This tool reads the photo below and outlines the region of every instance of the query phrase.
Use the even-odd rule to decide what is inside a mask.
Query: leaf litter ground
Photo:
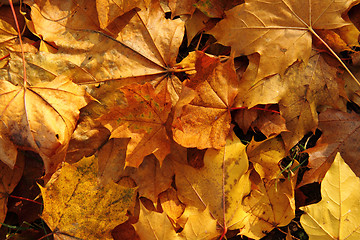
[[[54,153],[67,153],[67,162],[81,165],[81,157],[98,151],[100,182],[90,180],[89,186],[100,191],[115,182],[132,192],[135,185],[140,198],[135,206],[117,199],[116,203],[128,209],[126,215],[122,207],[118,230],[114,230],[112,237],[116,239],[148,239],[151,234],[174,239],[211,238],[247,239],[247,236],[235,236],[238,232],[257,239],[309,239],[300,223],[300,207],[319,202],[321,198],[319,183],[332,164],[336,153],[340,153],[350,167],[357,164],[348,151],[357,147],[357,113],[344,113],[357,108],[359,87],[354,85],[352,77],[341,71],[343,62],[334,58],[334,53],[351,58],[354,54],[349,36],[358,34],[355,29],[331,32],[333,28],[345,27],[352,24],[340,15],[349,7],[355,5],[358,1],[340,1],[336,6],[329,4],[330,16],[321,5],[301,6],[292,1],[279,1],[282,17],[268,21],[274,6],[259,7],[251,0],[237,6],[213,0],[210,5],[202,0],[192,2],[187,9],[170,2],[166,4],[175,20],[164,18],[157,1],[136,1],[134,6],[123,5],[121,9],[107,1],[95,1],[89,5],[79,0],[67,12],[52,12],[51,4],[42,6],[39,1],[26,1],[34,26],[22,36],[38,42],[35,46],[25,45],[29,87],[21,88],[21,62],[11,26],[6,40],[5,59],[2,75],[4,83],[18,89],[31,90],[39,86],[53,84],[64,76],[72,78],[73,84],[84,86],[97,101],[84,100],[70,112],[70,118],[55,108],[55,123],[61,117],[68,130],[48,132],[56,146],[42,148],[36,134],[33,140],[29,136],[38,130],[38,123],[48,121],[25,105],[17,104],[15,109],[9,102],[2,112],[1,144],[10,143],[11,161],[6,155],[3,161],[15,170],[6,173],[14,181],[3,189],[4,205],[8,207],[5,222],[0,231],[5,240],[24,235],[32,239],[66,236],[80,239],[87,235],[111,238],[108,227],[103,233],[86,231],[78,237],[66,222],[72,218],[58,219],[50,210],[68,204],[83,196],[75,190],[69,190],[74,196],[49,208],[49,197],[60,193],[43,190],[55,186],[66,174],[57,171],[46,186],[41,179],[43,168],[49,176],[56,170],[48,164],[57,165],[59,159],[52,158]],[[240,11],[240,18],[253,13],[261,24],[256,24],[248,17],[245,23],[243,39],[253,41],[244,48],[221,38],[230,36],[218,33],[231,26],[225,23]],[[23,119],[17,122],[29,123],[25,143],[14,140],[8,126],[11,120]],[[240,162],[249,159],[251,165],[232,166],[234,156],[227,150],[238,145],[247,146],[247,152]],[[177,16],[184,13],[201,18],[205,25],[194,26],[189,18],[185,24],[188,33],[180,47],[184,27]],[[336,52],[324,53],[320,51],[322,44],[312,40],[309,33],[321,36]],[[287,60],[269,71],[269,56],[284,54]],[[40,193],[35,181],[41,184],[45,206],[40,219],[41,210],[33,207]],[[279,48],[265,49],[277,43],[274,39],[287,34],[292,36],[292,41],[280,43]],[[262,40],[271,42],[261,50],[255,40],[260,33]],[[229,47],[219,45],[213,37],[201,31],[209,30],[221,44],[232,46],[234,53],[230,56]],[[23,167],[21,162],[24,155],[26,159],[23,177],[13,191]],[[200,218],[207,222],[206,234],[198,229]],[[324,146],[330,150],[319,161],[316,154],[323,151]],[[58,132],[67,136],[57,147]],[[210,190],[199,180],[214,181]],[[21,108],[15,117],[5,111]],[[55,104],[38,94],[45,103],[51,106]],[[354,74],[358,72],[351,62],[347,62]],[[161,221],[166,227],[159,229],[153,228]],[[141,7],[148,6],[147,10],[134,9],[135,5]],[[193,54],[193,47],[204,51]],[[334,128],[339,130],[335,136],[330,134]],[[331,29],[320,34],[316,29]],[[229,130],[237,135],[227,138]],[[130,41],[136,35],[141,42]],[[217,21],[214,17],[223,19],[213,28]],[[16,164],[13,159],[18,148]],[[80,174],[79,179],[86,178],[86,174]],[[99,222],[103,214],[99,208]],[[120,89],[109,94],[109,89]],[[76,111],[85,105],[79,115]],[[28,167],[30,162],[38,168]],[[72,48],[68,48],[69,41],[73,43]],[[227,89],[219,85],[223,81]],[[260,16],[259,9],[266,12]],[[256,223],[250,227],[247,222]],[[33,189],[31,194],[25,189]]]

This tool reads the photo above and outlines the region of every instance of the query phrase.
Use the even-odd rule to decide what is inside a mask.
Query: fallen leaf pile
[[[318,1],[296,0],[244,0],[138,0],[134,1],[106,0],[25,0],[21,2],[0,1],[0,148],[1,194],[0,209],[0,239],[187,239],[359,239],[359,230],[359,189],[360,117],[360,0]]]

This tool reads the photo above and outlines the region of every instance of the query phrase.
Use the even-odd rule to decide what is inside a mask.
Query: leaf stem
[[[23,65],[23,76],[24,82],[23,84],[25,89],[26,87],[27,81],[26,68],[24,52],[20,29],[17,18],[13,4],[12,0],[8,0],[11,8],[14,19],[16,25],[19,38],[21,51],[22,55]]]
[[[350,70],[341,59],[332,49],[316,32],[310,27],[308,27],[309,31],[320,40],[333,55],[340,63],[345,69],[358,85],[360,86],[360,83]]]
[[[275,110],[262,108],[257,107],[253,107],[248,110],[258,110],[263,111],[270,112],[278,114],[280,114],[280,112]],[[247,107],[233,107],[232,109],[231,107],[231,111],[235,110],[248,109]]]
[[[9,197],[17,199],[24,200],[35,203],[40,205],[44,205],[41,203],[27,198],[25,198],[19,196],[9,195]]]

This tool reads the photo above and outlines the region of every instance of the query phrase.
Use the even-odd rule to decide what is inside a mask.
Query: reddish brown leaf
[[[167,135],[165,125],[171,109],[171,102],[167,93],[166,89],[156,94],[152,85],[148,83],[144,85],[132,85],[121,88],[127,100],[127,106],[115,106],[106,114],[99,119],[111,132],[111,138],[131,138],[127,148],[126,166],[138,167],[141,163],[144,157],[152,153],[158,158],[161,163],[170,151],[170,140]]]
[[[360,116],[354,113],[347,113],[330,109],[319,115],[319,129],[323,132],[315,147],[306,150],[309,155],[309,162],[308,167],[311,169],[304,174],[303,180],[299,186],[314,182],[320,182],[331,165],[338,151],[344,158],[346,162],[355,173],[358,176],[360,176],[360,170],[359,157],[360,150],[359,146],[360,138]]]
[[[178,103],[175,109],[175,114],[173,128],[174,140],[184,147],[195,147],[200,149],[209,148],[220,148],[225,145],[227,136],[229,132],[231,119],[230,110],[237,93],[238,80],[235,71],[232,58],[223,63],[218,58],[209,56],[201,52],[198,52],[196,67],[197,72],[194,78],[186,82]]]

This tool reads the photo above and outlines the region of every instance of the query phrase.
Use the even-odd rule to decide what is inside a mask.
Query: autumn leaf
[[[75,82],[86,86],[88,92],[99,101],[90,105],[84,109],[84,116],[80,119],[76,133],[72,142],[76,145],[70,146],[73,152],[81,157],[93,153],[83,152],[77,149],[86,148],[88,144],[80,145],[79,139],[88,139],[88,142],[97,143],[94,149],[100,148],[108,136],[94,119],[98,118],[117,103],[116,92],[115,90],[129,84],[151,82],[157,91],[167,90],[173,105],[177,100],[182,86],[180,80],[172,72],[176,71],[176,60],[184,33],[184,22],[179,19],[172,20],[165,18],[165,14],[158,1],[150,1],[146,7],[139,9],[134,9],[127,12],[113,20],[106,29],[101,29],[98,19],[104,17],[99,13],[95,2],[88,3],[84,2],[65,3],[64,1],[53,1],[49,4],[43,1],[29,1],[28,3],[32,10],[31,13],[35,34],[42,36],[45,41],[55,43],[58,48],[57,54],[39,53],[28,58],[31,72],[44,75],[48,78],[52,78],[54,74],[62,73],[71,75]],[[86,7],[87,11],[77,11]],[[114,4],[119,2],[108,2]]]
[[[174,172],[172,161],[167,156],[160,167],[159,162],[153,154],[146,156],[138,168],[130,167],[125,165],[126,147],[129,140],[127,139],[111,139],[98,151],[99,167],[99,173],[102,179],[110,179],[117,182],[124,177],[130,177],[134,180],[138,187],[139,196],[147,198],[154,202],[157,202],[159,194],[167,190],[171,185]]]
[[[127,211],[134,203],[136,188],[125,187],[118,185],[111,181],[105,182],[101,182],[97,176],[98,170],[97,159],[93,157],[83,159],[77,163],[71,165],[67,163],[63,163],[62,168],[55,173],[49,182],[44,188],[40,187],[44,202],[44,210],[41,216],[48,225],[58,239],[68,236],[76,238],[87,239],[112,239],[110,232],[116,226],[126,221],[128,217],[126,215]]]
[[[118,17],[138,6],[143,2],[143,0],[129,1],[131,2],[120,0],[111,1],[107,0],[97,0],[96,3],[96,7],[98,15],[100,26],[103,30],[104,29],[114,20]]]
[[[204,53],[198,52],[196,63],[196,68],[197,72],[195,76],[186,83],[182,93],[175,109],[175,113],[173,125],[173,137],[176,142],[185,147],[196,147],[200,149],[209,148],[220,148],[225,145],[226,139],[230,129],[230,123],[231,119],[230,110],[237,92],[237,88],[238,80],[234,69],[233,60],[230,59],[224,63],[220,62],[219,58],[208,56]]]
[[[143,204],[140,204],[140,211],[139,220],[134,226],[137,233],[141,239],[152,240],[160,240],[175,239],[173,240],[181,239],[176,232],[167,216],[165,212],[161,213],[156,212],[152,211],[146,209]]]
[[[343,100],[341,99],[343,83],[337,76],[337,68],[329,63],[333,60],[319,54],[313,54],[309,60],[307,66],[301,63],[293,65],[285,74],[284,79],[288,85],[287,87],[289,94],[283,96],[279,103],[280,112],[286,121],[286,126],[289,131],[281,133],[287,150],[292,147],[306,134],[311,131],[314,132],[318,124],[318,116],[317,112],[321,106],[332,106],[333,108],[345,111],[346,107]]]
[[[85,106],[90,99],[86,95],[84,90],[64,77],[60,77],[49,83],[43,83],[28,87],[15,86],[6,81],[0,81],[0,100],[3,104],[0,106],[1,132],[1,139],[0,143],[4,152],[1,160],[11,167],[14,166],[16,158],[16,148],[35,151],[41,155],[44,161],[46,173],[53,172],[56,168],[58,163],[64,160],[58,155],[64,154],[71,136],[75,128],[79,113],[79,109]],[[53,158],[56,154],[59,158]]]
[[[274,1],[264,1],[248,0],[244,4],[237,6],[226,12],[226,18],[218,23],[216,27],[207,33],[214,35],[218,42],[225,45],[230,46],[237,56],[244,54],[249,55],[256,52],[260,54],[259,70],[256,79],[260,80],[265,77],[279,73],[281,76],[289,66],[297,60],[303,60],[306,64],[311,54],[312,35],[318,36],[315,31],[318,29],[333,29],[342,27],[351,24],[343,19],[342,14],[353,4],[358,1],[348,0],[335,1],[330,0],[320,1],[290,0]]]
[[[211,215],[208,208],[207,208],[203,211],[197,211],[199,210],[190,211],[189,213],[185,213],[185,215],[189,215],[186,223],[183,230],[180,234],[183,238],[183,239],[190,240],[201,240],[214,239],[220,235],[218,231],[216,226],[217,222],[216,221]]]
[[[247,152],[249,161],[253,163],[254,168],[261,178],[264,178],[268,180],[279,178],[281,172],[278,164],[282,159],[286,157],[286,153],[284,144],[281,138],[277,137],[275,138],[269,139],[259,142],[252,140],[247,147]]]
[[[269,109],[252,108],[254,109],[240,109],[236,111],[233,115],[233,119],[238,125],[242,130],[246,134],[250,127],[256,131],[261,131],[267,138],[275,136],[283,132],[287,131],[285,119],[276,111]]]
[[[275,179],[269,180],[260,178],[259,174],[253,170],[250,175],[251,185],[251,192],[242,200],[242,206],[236,213],[238,222],[233,222],[232,229],[241,229],[240,233],[250,238],[259,239],[263,237],[274,228],[288,225],[295,216],[295,212],[294,189],[296,176],[292,176],[291,180],[285,179]]]
[[[250,190],[250,184],[247,173],[248,165],[248,159],[245,151],[245,147],[236,136],[233,132],[228,138],[225,146],[219,150],[211,149],[207,150],[204,157],[204,166],[200,169],[196,169],[190,166],[183,164],[177,164],[175,171],[175,181],[177,188],[179,198],[186,206],[196,206],[201,212],[208,206],[210,213],[225,230],[237,220],[236,210],[242,206],[240,206],[242,199]]]
[[[305,212],[301,217],[300,221],[310,239],[359,239],[360,235],[360,228],[358,218],[360,214],[360,210],[359,206],[360,202],[360,192],[355,190],[360,187],[360,179],[353,173],[348,165],[344,161],[339,153],[337,153],[334,161],[329,169],[326,173],[321,185],[321,193],[322,197],[321,201],[315,204],[310,205],[300,208]]]
[[[58,54],[63,60],[67,60],[80,67],[93,77],[87,82],[95,82],[115,80],[117,87],[130,83],[138,82],[153,81],[155,86],[168,88],[172,96],[180,89],[175,89],[180,82],[178,78],[168,74],[175,64],[178,51],[184,32],[184,23],[179,19],[174,20],[166,19],[158,1],[153,0],[144,8],[139,11],[132,10],[115,19],[105,30],[101,30],[99,21],[92,16],[98,16],[95,0],[90,3],[85,2],[73,3],[68,4],[62,1],[53,2],[47,5],[45,1],[35,1],[27,2],[32,9],[31,13],[36,33],[42,36],[46,41],[55,42],[59,49]],[[127,79],[137,76],[141,79]],[[86,9],[86,11],[76,11],[79,9]]]
[[[171,219],[175,222],[177,222],[178,218],[182,215],[185,209],[185,205],[178,199],[176,190],[172,187],[170,187],[170,188],[160,194],[159,195],[159,199],[161,206],[161,207],[166,214]]]
[[[118,106],[111,109],[100,118],[100,122],[111,131],[111,138],[131,138],[127,148],[126,166],[138,167],[141,163],[144,157],[152,153],[158,158],[161,164],[168,153],[170,153],[170,141],[166,132],[166,122],[171,109],[171,103],[166,91],[166,89],[156,94],[153,87],[148,83],[142,86],[140,85],[132,85],[121,88],[127,100],[127,106]]]
[[[7,206],[8,198],[11,192],[14,190],[21,178],[23,173],[25,163],[23,154],[19,154],[17,161],[16,167],[14,169],[10,169],[5,163],[1,162],[0,163],[0,174],[1,178],[0,191],[0,224],[4,223],[7,213]]]
[[[315,147],[305,150],[309,155],[309,162],[308,166],[310,170],[306,172],[300,186],[314,182],[320,182],[330,167],[337,152],[340,152],[345,159],[348,165],[350,166],[357,176],[360,176],[360,170],[358,162],[358,151],[359,135],[358,133],[360,125],[360,119],[358,115],[354,113],[351,114],[331,109],[319,114],[319,129],[323,132]]]
[[[224,14],[224,11],[229,9],[239,4],[245,2],[241,0],[232,1],[214,0],[199,0],[195,5],[197,8],[209,17],[214,18],[222,18]]]
[[[177,16],[184,15],[192,15],[195,10],[196,7],[193,5],[195,4],[197,0],[166,0],[167,3],[168,1],[168,6],[171,12],[171,17],[173,18]]]

